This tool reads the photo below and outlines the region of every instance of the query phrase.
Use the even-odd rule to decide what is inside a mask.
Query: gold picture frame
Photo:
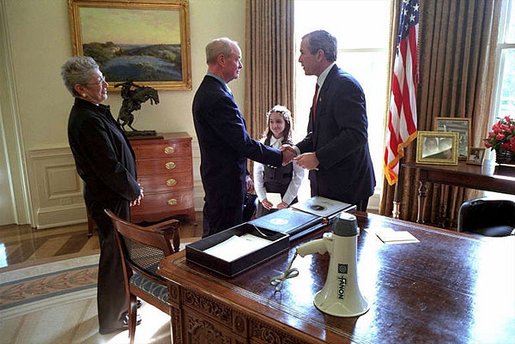
[[[467,164],[478,165],[482,165],[484,160],[485,154],[485,148],[483,147],[471,147],[470,149],[470,153],[468,157],[466,162]]]
[[[426,131],[418,131],[417,136],[417,148],[416,163],[425,164],[450,165],[458,165],[458,132]]]
[[[158,89],[175,90],[192,90],[189,21],[189,9],[188,0],[68,0],[68,8],[70,21],[73,55],[89,55],[95,59],[109,84],[109,90],[120,90],[114,86],[125,81],[131,81]]]
[[[469,118],[451,117],[435,117],[434,122],[434,131],[456,132],[459,134],[458,139],[458,160],[467,160],[469,153],[469,142],[471,142],[471,126]]]

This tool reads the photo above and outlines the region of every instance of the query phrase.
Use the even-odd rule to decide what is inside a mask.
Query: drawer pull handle
[[[164,152],[166,154],[171,154],[175,153],[175,148],[170,146],[166,146],[168,147],[165,147]]]
[[[166,169],[171,170],[175,168],[176,168],[176,164],[173,162],[167,162],[165,165]]]
[[[173,199],[170,199],[167,201],[168,205],[172,206],[177,205],[177,200],[172,198]]]
[[[178,183],[177,182],[176,180],[172,178],[173,179],[169,179],[166,181],[166,185],[170,187],[174,186]]]

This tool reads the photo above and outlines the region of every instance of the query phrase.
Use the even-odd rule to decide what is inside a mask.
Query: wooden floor
[[[27,225],[8,225],[0,226],[0,271],[5,271],[23,267],[45,263],[57,260],[89,255],[99,253],[99,243],[96,231],[92,237],[88,237],[87,223],[69,226],[47,229],[34,229]],[[181,239],[185,238],[200,237],[202,234],[202,213],[196,213],[197,223],[185,222],[181,224]]]

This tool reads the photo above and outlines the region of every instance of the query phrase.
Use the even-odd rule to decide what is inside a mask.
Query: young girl
[[[304,176],[304,170],[294,161],[286,166],[276,167],[268,166],[254,161],[254,187],[259,201],[256,214],[256,218],[265,215],[275,210],[271,201],[267,197],[267,193],[279,193],[281,196],[281,202],[277,205],[277,209],[287,208],[292,203],[297,201],[297,194]],[[276,105],[266,114],[267,122],[267,127],[263,135],[261,142],[272,147],[279,148],[284,144],[291,144],[292,133],[291,126],[291,112],[285,107],[280,105]]]

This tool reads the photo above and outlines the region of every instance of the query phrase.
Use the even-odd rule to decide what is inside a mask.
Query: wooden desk
[[[171,320],[177,343],[436,343],[512,343],[515,335],[515,237],[495,238],[480,238],[371,214],[358,213],[359,228],[369,228],[360,234],[358,241],[358,270],[361,290],[371,304],[370,310],[360,317],[340,318],[323,314],[313,306],[313,295],[324,286],[329,260],[327,255],[311,255],[304,258],[297,257],[293,266],[299,268],[300,276],[286,281],[280,293],[275,293],[269,282],[270,277],[283,272],[293,255],[293,249],[231,279],[220,277],[187,261],[183,252],[163,260],[160,267],[161,274],[169,281],[171,299],[175,313]],[[384,245],[371,231],[384,227],[409,231],[419,239],[419,243]],[[292,247],[314,238],[320,238],[324,229],[292,243]]]
[[[407,168],[414,168],[418,169],[420,178],[419,182],[417,222],[423,224],[425,217],[425,206],[427,190],[427,182],[463,187],[480,190],[511,194],[515,195],[515,168],[506,166],[496,166],[494,161],[487,161],[481,166],[467,164],[461,160],[457,166],[448,166],[436,165],[418,164],[411,162],[402,165]],[[444,204],[439,210],[442,219],[446,210]]]

